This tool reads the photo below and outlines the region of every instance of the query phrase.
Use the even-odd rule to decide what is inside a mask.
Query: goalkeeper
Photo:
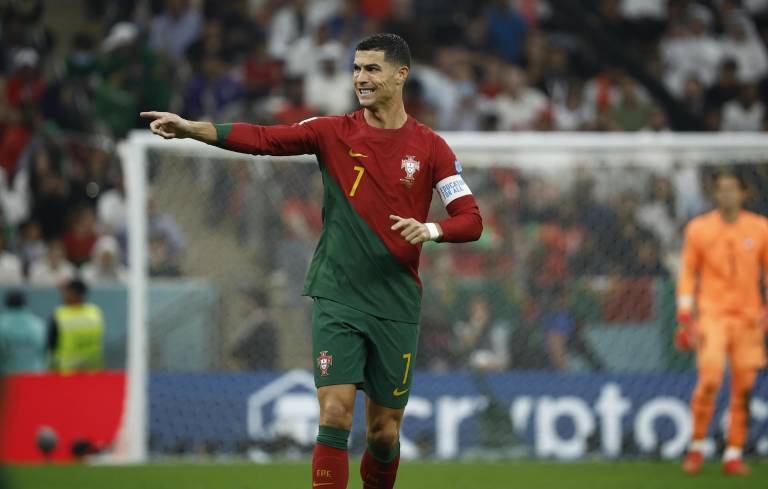
[[[730,418],[726,448],[723,457],[723,473],[730,475],[747,475],[749,470],[742,460],[742,448],[747,438],[749,404],[758,369],[766,365],[764,337],[765,320],[760,291],[761,270],[768,271],[768,220],[761,216],[742,210],[745,192],[743,181],[736,174],[723,172],[714,177],[716,209],[693,220],[686,227],[681,269],[677,287],[678,329],[674,340],[679,349],[696,351],[698,379],[691,401],[693,436],[683,466],[685,472],[691,474],[699,472],[703,463],[704,440],[715,408],[715,402],[723,377],[727,359],[731,367]]]
[[[260,126],[241,123],[223,124],[187,121],[172,113],[144,112],[142,116],[152,119],[150,130],[165,138],[192,138],[238,152],[274,155],[316,154],[324,183],[323,230],[307,276],[304,294],[314,298],[312,333],[314,372],[320,409],[320,426],[312,463],[312,487],[344,489],[348,481],[347,446],[357,388],[365,390],[367,445],[360,468],[365,489],[393,488],[399,461],[399,431],[412,383],[419,329],[421,290],[418,269],[421,246],[425,241],[458,242],[477,240],[482,232],[482,222],[476,202],[461,175],[461,165],[443,139],[405,113],[402,91],[410,70],[410,50],[404,39],[392,34],[376,34],[365,39],[356,46],[352,78],[354,90],[362,109],[348,115],[312,118],[291,126]],[[426,222],[434,188],[451,216],[439,222]]]

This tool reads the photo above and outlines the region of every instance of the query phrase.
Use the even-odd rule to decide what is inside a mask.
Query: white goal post
[[[697,165],[723,163],[733,161],[768,161],[768,135],[755,133],[502,133],[446,133],[442,134],[465,167],[501,166],[528,169],[569,166],[609,166],[619,159],[626,165],[628,160],[635,166],[666,166],[678,161]],[[117,463],[142,463],[148,459],[148,322],[147,318],[148,260],[147,238],[148,150],[172,151],[180,155],[227,158],[227,151],[192,140],[165,140],[146,131],[134,131],[119,146],[118,151],[122,162],[126,185],[129,233],[128,254],[129,269],[127,351],[127,389],[121,426],[110,461]],[[313,157],[304,156],[293,160],[314,161]]]

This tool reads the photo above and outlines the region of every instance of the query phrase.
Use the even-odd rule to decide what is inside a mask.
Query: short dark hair
[[[356,51],[384,51],[385,60],[391,63],[396,64],[400,66],[404,65],[410,68],[411,62],[411,55],[409,47],[407,43],[403,38],[396,34],[388,33],[379,33],[367,37],[358,43],[356,47]]]
[[[721,168],[714,171],[712,175],[712,185],[716,188],[721,178],[733,178],[737,181],[739,185],[742,190],[747,190],[747,184],[743,174],[731,168]]]
[[[6,294],[5,299],[5,304],[6,308],[11,309],[19,309],[24,307],[26,303],[26,299],[22,291],[18,290],[11,290]]]
[[[84,298],[88,292],[88,288],[85,282],[78,278],[76,278],[71,280],[66,283],[66,288],[78,295],[80,298]]]

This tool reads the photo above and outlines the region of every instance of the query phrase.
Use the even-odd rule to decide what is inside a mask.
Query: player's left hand
[[[678,311],[677,317],[678,323],[678,329],[675,331],[674,342],[675,347],[680,351],[686,352],[695,350],[698,346],[699,342],[699,337],[695,321],[689,311]]]
[[[405,218],[395,215],[389,215],[390,220],[395,221],[395,224],[390,229],[394,231],[399,231],[402,237],[411,244],[416,245],[428,241],[430,238],[430,234],[425,224],[422,223],[412,218]]]
[[[768,335],[768,306],[765,306],[758,317],[757,322],[759,327]]]

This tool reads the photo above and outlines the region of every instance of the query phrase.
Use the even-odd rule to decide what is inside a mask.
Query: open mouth
[[[360,88],[359,87],[358,92],[361,96],[371,95],[376,90],[372,88]]]

